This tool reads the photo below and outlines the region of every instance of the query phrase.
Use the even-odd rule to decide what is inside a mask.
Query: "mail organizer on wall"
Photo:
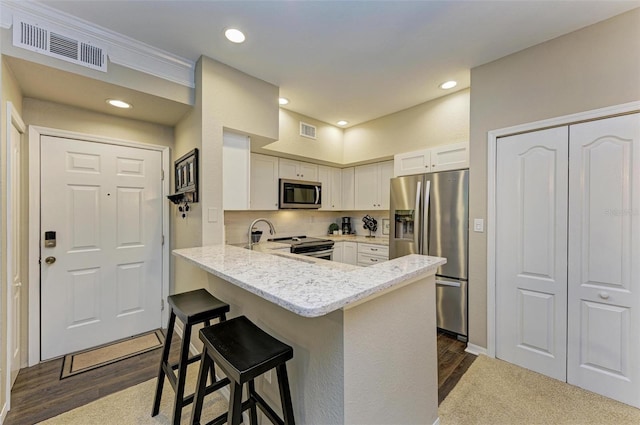
[[[175,193],[167,197],[175,204],[198,202],[198,149],[196,148],[175,161],[174,166]]]

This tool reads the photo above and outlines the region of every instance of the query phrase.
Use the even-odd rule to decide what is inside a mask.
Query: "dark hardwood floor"
[[[5,425],[25,425],[37,423],[105,396],[156,377],[160,360],[161,350],[157,349],[152,351],[103,367],[61,380],[59,379],[62,365],[62,359],[47,361],[33,367],[21,370],[12,391],[12,407],[5,421]],[[464,352],[466,344],[449,335],[439,332],[437,337],[438,351],[438,371],[439,403],[445,398],[474,360],[476,356]],[[171,362],[178,361],[180,338],[175,334],[172,339]],[[149,412],[151,412],[152,400],[149,400]]]
[[[441,403],[455,386],[463,375],[471,365],[477,356],[465,352],[466,343],[460,341],[455,337],[443,332],[438,331],[437,338],[438,360],[438,404]]]
[[[24,425],[37,423],[100,398],[146,381],[157,376],[162,350],[160,348],[99,368],[60,380],[63,358],[44,362],[32,367],[21,370],[13,387],[11,398],[11,408],[4,423],[6,425]],[[172,339],[171,362],[178,362],[181,339],[175,333]],[[149,412],[151,413],[153,400],[149,400]]]

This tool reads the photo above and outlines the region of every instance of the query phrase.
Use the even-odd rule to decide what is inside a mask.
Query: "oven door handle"
[[[322,256],[332,255],[333,251],[333,249],[326,249],[328,250],[300,253],[296,253],[296,254],[308,256],[313,257],[324,257]]]

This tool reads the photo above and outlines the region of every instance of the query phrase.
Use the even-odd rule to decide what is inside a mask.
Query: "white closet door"
[[[568,332],[570,336],[568,347],[568,382],[640,408],[640,114],[628,115],[570,126],[570,199]]]
[[[564,381],[566,377],[567,231],[567,199],[568,127],[562,127],[502,138],[497,143],[497,239],[496,270],[497,334],[496,355],[501,359]]]

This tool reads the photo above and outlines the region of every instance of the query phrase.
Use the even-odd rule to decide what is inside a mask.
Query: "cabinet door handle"
[[[609,298],[609,294],[605,291],[600,291],[598,294],[600,298],[605,300]]]

